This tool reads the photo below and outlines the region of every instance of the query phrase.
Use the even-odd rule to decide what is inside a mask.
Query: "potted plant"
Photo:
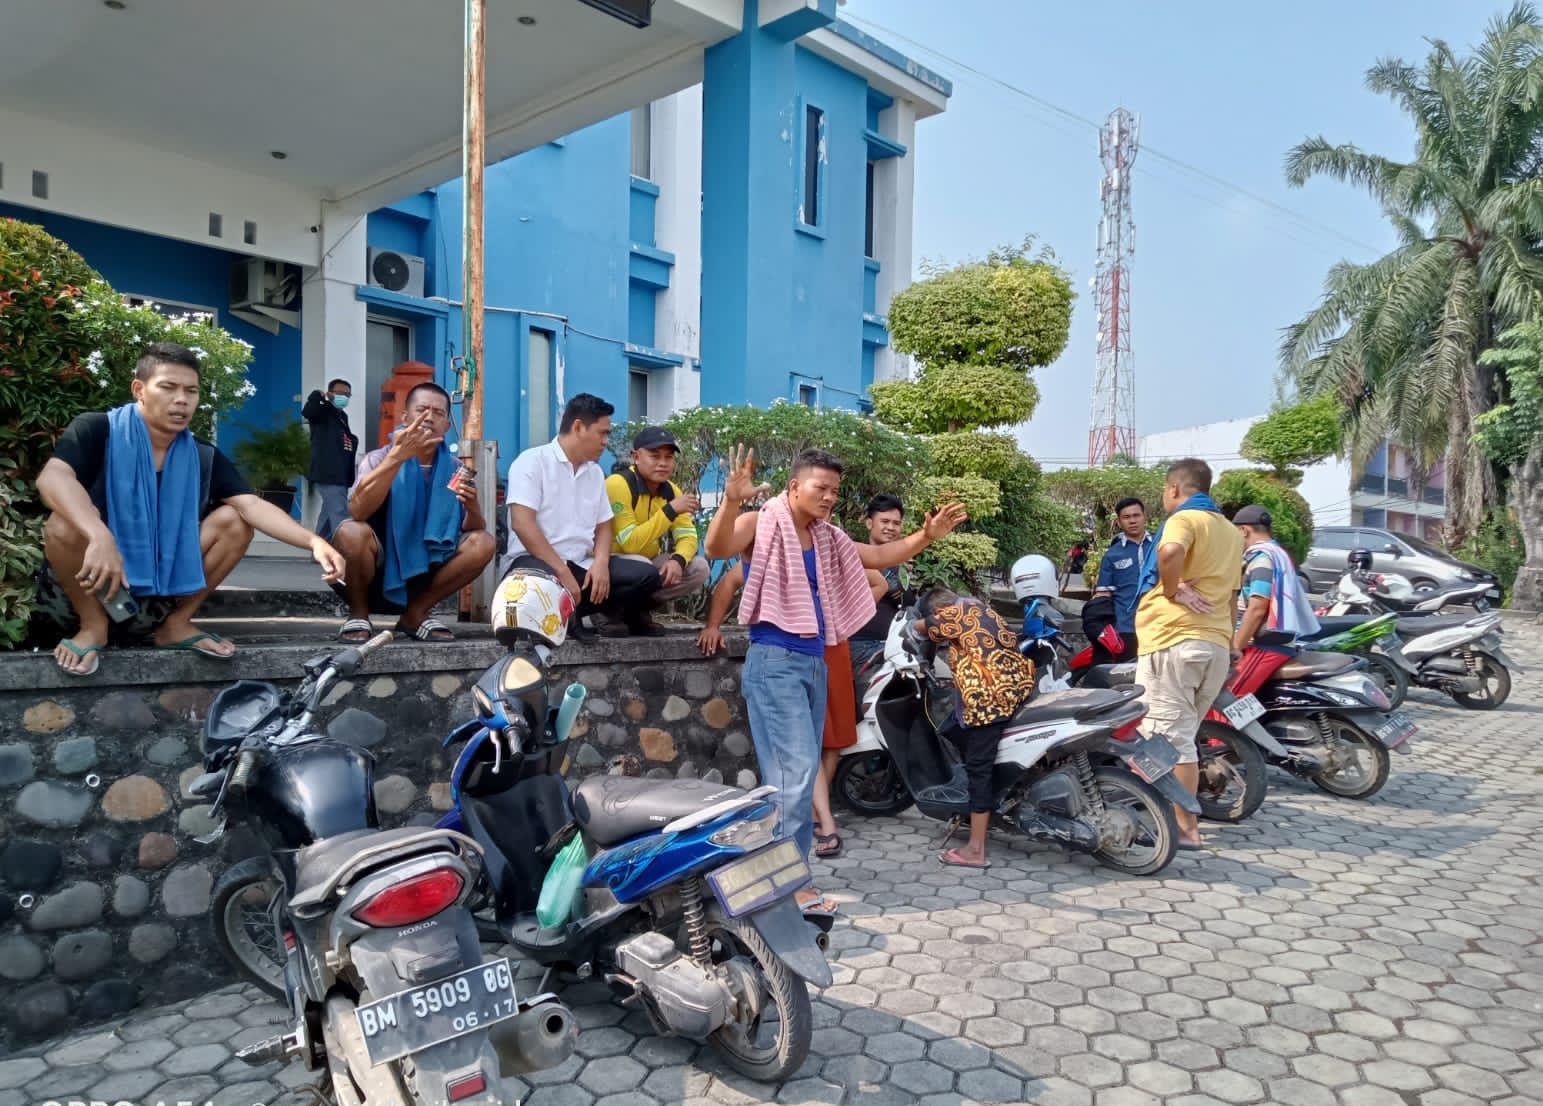
[[[297,491],[294,482],[309,469],[310,443],[307,428],[298,420],[283,420],[271,429],[252,431],[246,439],[236,444],[233,451],[236,460],[258,495],[286,511],[291,511]]]

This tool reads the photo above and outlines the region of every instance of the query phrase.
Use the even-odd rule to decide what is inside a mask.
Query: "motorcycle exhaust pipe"
[[[576,1045],[578,1028],[572,1013],[560,1001],[550,1000],[536,1005],[507,1020],[495,1024],[487,1031],[499,1058],[501,1072],[506,1077],[555,1068],[571,1056]]]

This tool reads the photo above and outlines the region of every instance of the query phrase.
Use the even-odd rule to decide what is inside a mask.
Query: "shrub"
[[[1213,484],[1212,497],[1229,518],[1245,505],[1257,504],[1266,508],[1272,514],[1272,528],[1275,539],[1288,551],[1299,566],[1305,558],[1310,547],[1313,530],[1312,511],[1306,500],[1269,471],[1241,469],[1222,473]]]
[[[1526,558],[1521,530],[1514,510],[1495,506],[1488,513],[1477,531],[1466,539],[1455,552],[1457,556],[1493,573],[1499,578],[1505,604],[1509,605],[1516,577]]]

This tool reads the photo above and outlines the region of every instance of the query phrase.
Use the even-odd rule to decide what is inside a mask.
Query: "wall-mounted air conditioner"
[[[372,248],[368,250],[367,262],[368,272],[368,284],[415,298],[423,298],[425,285],[425,262],[423,258],[398,252],[393,250]]]

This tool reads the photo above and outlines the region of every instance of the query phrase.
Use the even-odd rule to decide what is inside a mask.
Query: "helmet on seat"
[[[1370,551],[1363,548],[1355,548],[1350,551],[1347,557],[1347,569],[1353,572],[1363,572],[1370,571],[1372,564],[1372,555]]]
[[[497,640],[507,647],[523,640],[535,641],[556,649],[565,641],[569,622],[575,608],[572,596],[551,574],[537,570],[521,569],[513,572],[500,583],[492,600],[490,620]]]
[[[1031,554],[1020,558],[1012,566],[1010,572],[1013,591],[1019,602],[1025,602],[1034,597],[1050,599],[1058,598],[1059,588],[1056,568],[1050,559],[1043,555]]]

